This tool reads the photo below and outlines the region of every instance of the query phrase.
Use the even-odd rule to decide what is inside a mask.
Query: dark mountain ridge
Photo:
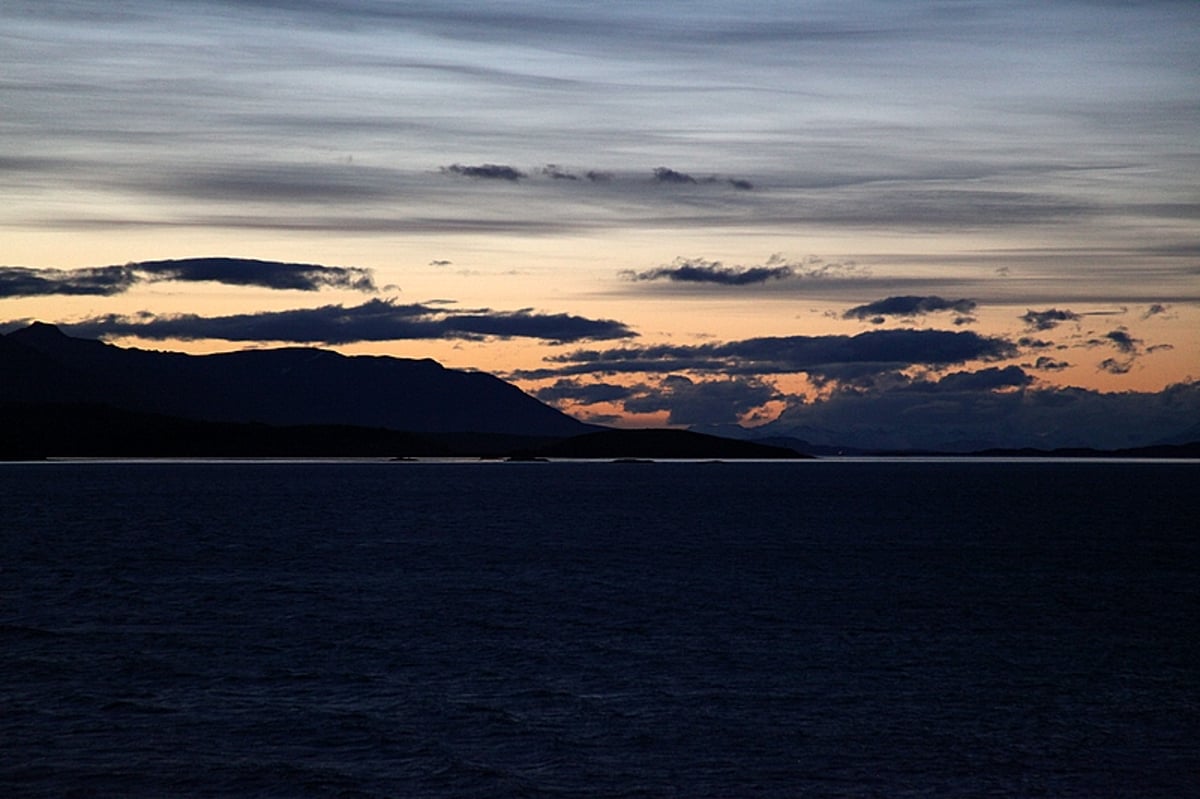
[[[280,425],[348,425],[420,433],[475,433],[559,437],[574,435],[597,429],[559,412],[490,374],[446,369],[435,361],[376,356],[349,356],[314,348],[284,348],[201,355],[122,348],[97,341],[70,337],[52,325],[37,323],[0,337],[0,403],[98,404],[118,409],[207,421]]]

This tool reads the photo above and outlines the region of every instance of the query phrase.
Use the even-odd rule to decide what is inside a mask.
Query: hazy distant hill
[[[68,337],[52,325],[37,323],[0,337],[0,402],[104,405],[119,409],[218,422],[255,422],[273,425],[349,425],[422,433],[464,432],[549,437],[572,436],[595,429],[542,403],[513,386],[489,374],[449,370],[434,361],[375,356],[349,356],[314,348],[288,348],[199,355],[120,348],[97,341]]]
[[[810,457],[792,449],[672,429],[637,429],[633,430],[607,430],[584,434],[550,444],[527,454],[555,458],[636,458],[659,459],[781,459]]]

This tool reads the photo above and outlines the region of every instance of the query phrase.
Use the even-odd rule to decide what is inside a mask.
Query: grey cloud
[[[372,300],[358,306],[329,305],[316,308],[210,317],[191,314],[171,315],[140,314],[132,316],[107,315],[61,326],[75,334],[90,337],[134,336],[151,339],[216,339],[232,341],[274,341],[336,344],[409,339],[442,339],[533,338],[556,343],[625,338],[637,335],[623,324],[612,320],[597,320],[565,314],[541,314],[526,310],[499,312],[488,309],[453,311],[422,304],[401,305],[389,300]]]
[[[371,271],[365,268],[329,266],[221,257],[136,262],[127,266],[136,272],[147,275],[153,280],[180,281],[211,281],[231,285],[256,286],[280,290],[315,291],[324,288],[336,288],[367,292],[377,291]]]
[[[657,387],[625,400],[622,407],[629,413],[649,413],[668,410],[668,423],[680,425],[736,423],[741,417],[780,395],[775,388],[758,379],[736,378],[697,381],[681,375],[668,375],[662,379]]]
[[[724,267],[721,262],[678,258],[670,265],[640,272],[629,270],[620,273],[625,277],[636,282],[665,279],[678,282],[709,283],[731,286],[741,286],[792,277],[794,273],[790,266],[786,265],[743,267]]]
[[[376,290],[370,270],[351,267],[339,267],[220,257],[135,262],[120,265],[63,270],[20,267],[0,267],[0,297],[47,295],[112,295],[122,293],[140,283],[166,281],[188,282],[209,281],[241,286],[254,286],[278,290],[315,291],[324,288],[337,288],[368,292]]]
[[[653,171],[653,180],[657,183],[683,185],[715,184],[723,182],[740,191],[749,191],[754,189],[754,184],[749,180],[738,178],[719,178],[714,175],[699,179],[689,174],[666,167],[656,167]]]
[[[586,383],[571,379],[559,379],[553,385],[535,390],[533,394],[540,400],[553,404],[572,402],[584,405],[589,405],[621,401],[635,394],[639,389],[604,382]]]
[[[0,267],[0,298],[8,297],[67,295],[90,295],[107,296],[123,293],[139,281],[131,269],[121,266],[93,267],[68,270],[48,268],[44,269],[10,266]]]
[[[748,266],[725,266],[722,262],[695,258],[678,257],[670,264],[643,271],[624,270],[618,274],[625,279],[634,282],[649,282],[662,280],[688,284],[709,284],[725,286],[747,286],[791,279],[827,279],[865,276],[868,272],[853,262],[829,262],[813,255],[801,260],[790,260],[775,252],[763,264]]]
[[[542,174],[551,178],[558,180],[565,180],[576,181],[580,178],[573,173],[562,169],[556,165],[549,164],[542,168]]]
[[[1116,375],[1123,375],[1128,373],[1132,370],[1133,363],[1133,359],[1126,359],[1106,358],[1098,364],[1098,368],[1103,371]]]
[[[874,324],[881,323],[886,316],[911,317],[933,313],[951,311],[961,315],[970,314],[976,307],[976,303],[970,299],[947,300],[937,296],[924,296],[904,295],[890,297],[849,309],[843,315],[843,319],[868,319]],[[966,323],[968,318],[961,316],[955,320],[956,324]]]
[[[612,181],[614,177],[612,173],[610,172],[594,170],[590,170],[585,173],[585,177],[591,182],[596,183],[606,183]]]
[[[1071,311],[1053,308],[1042,311],[1029,310],[1019,318],[1032,329],[1043,331],[1053,329],[1063,322],[1068,321],[1079,321],[1080,315]]]
[[[1062,371],[1070,366],[1069,362],[1054,359],[1047,356],[1039,356],[1031,367],[1040,371]]]
[[[1110,346],[1114,348],[1120,353],[1120,357],[1110,357],[1103,360],[1097,365],[1099,370],[1116,375],[1123,375],[1130,372],[1134,364],[1143,354],[1142,345],[1144,341],[1132,337],[1123,327],[1111,331],[1098,338],[1089,339],[1086,344],[1091,347]]]
[[[696,184],[697,180],[690,175],[665,167],[658,167],[653,170],[654,180],[659,183],[676,184]]]
[[[1032,383],[1033,379],[1019,367],[1010,365],[1006,367],[989,367],[975,371],[963,371],[950,373],[928,386],[939,392],[988,391],[1025,387]]]
[[[1139,346],[1143,342],[1130,336],[1128,332],[1122,329],[1117,329],[1111,331],[1104,335],[1103,340],[1109,342],[1121,352],[1126,354],[1136,352]]]
[[[934,449],[961,451],[992,447],[1129,447],[1194,436],[1195,419],[1200,418],[1200,381],[1172,386],[1159,393],[1104,393],[1076,388],[1043,388],[1024,387],[1003,391],[965,389],[930,392],[919,387],[902,387],[884,392],[837,391],[824,400],[791,405],[776,421],[757,429],[760,435],[794,435],[818,444],[865,447],[872,449]]]
[[[955,331],[896,329],[864,332],[854,336],[836,335],[751,338],[739,341],[693,345],[654,345],[642,347],[621,347],[604,350],[579,350],[546,358],[551,367],[514,373],[516,377],[534,378],[593,373],[622,373],[719,372],[729,375],[759,375],[777,373],[805,373],[811,376],[839,376],[851,373],[883,372],[912,365],[943,366],[975,360],[995,360],[1017,354],[1014,345],[1005,339],[982,336],[971,331]]]
[[[525,173],[511,166],[494,164],[489,163],[476,166],[457,164],[442,168],[444,172],[471,178],[486,179],[495,179],[515,182],[528,176]]]

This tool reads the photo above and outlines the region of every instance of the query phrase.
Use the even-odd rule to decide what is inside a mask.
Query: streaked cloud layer
[[[68,269],[0,266],[0,298],[47,295],[110,295],[124,292],[141,283],[168,282],[212,282],[237,286],[249,286],[279,290],[315,291],[324,288],[339,288],[371,293],[377,290],[369,269],[273,262],[250,259],[209,257],[139,262],[117,265]]]
[[[1059,391],[1151,394],[1200,377],[1200,5],[1166,0],[960,3],[807,0],[798,3],[662,2],[639,4],[350,0],[131,0],[115,4],[20,0],[0,7],[0,232],[0,321],[42,318],[121,340],[327,343],[428,341],[433,355],[518,376],[526,388],[577,412],[691,424],[703,419],[786,420],[853,397],[942,395],[980,374],[972,390],[1003,396]],[[915,349],[867,363],[858,352],[872,342],[895,354],[901,342]],[[517,356],[490,343],[543,342]],[[949,341],[979,347],[954,358],[942,355]],[[813,355],[842,347],[843,361]],[[292,293],[321,291],[321,304]],[[777,375],[802,376],[804,390]]]

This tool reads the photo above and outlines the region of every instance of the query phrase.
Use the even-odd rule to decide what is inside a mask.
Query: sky
[[[116,0],[77,2],[7,0],[0,15],[0,331],[38,320],[121,345],[199,353],[268,346],[323,346],[347,353],[435,358],[449,367],[490,371],[583,420],[627,426],[666,425],[804,435],[810,440],[907,445],[1002,438],[1006,444],[1129,445],[1200,429],[1200,3],[1114,0],[843,2],[388,2],[384,0]]]

